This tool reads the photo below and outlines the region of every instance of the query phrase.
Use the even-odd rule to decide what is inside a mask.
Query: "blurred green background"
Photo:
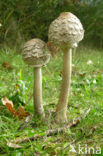
[[[27,0],[1,0],[0,3],[0,22],[2,25],[0,28],[0,43],[1,45],[5,43],[7,45],[12,46],[16,45],[20,47],[21,47],[21,42],[24,40],[29,40],[29,39],[37,37],[42,39],[46,42],[48,40],[47,36],[48,30],[48,28],[50,24],[60,13],[60,12],[64,12],[66,11],[74,13],[81,21],[83,25],[85,30],[85,34],[84,43],[87,44],[91,43],[94,47],[95,46],[102,48],[103,46],[103,0]]]

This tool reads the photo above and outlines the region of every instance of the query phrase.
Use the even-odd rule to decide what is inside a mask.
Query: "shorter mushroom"
[[[44,118],[45,116],[43,107],[42,102],[42,70],[41,68],[49,62],[50,58],[50,56],[49,51],[45,42],[39,39],[32,39],[25,43],[23,50],[22,57],[24,61],[24,62],[33,67],[34,67],[34,91],[33,95],[34,103],[34,110],[35,114],[43,117]]]

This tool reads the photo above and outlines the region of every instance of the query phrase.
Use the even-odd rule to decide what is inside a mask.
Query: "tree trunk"
[[[33,95],[34,99],[34,111],[36,115],[44,117],[45,115],[44,116],[44,111],[42,103],[42,74],[41,67],[38,67],[34,68],[34,97]]]
[[[63,60],[63,70],[62,83],[60,95],[57,108],[56,111],[56,121],[59,123],[63,123],[67,121],[67,117],[66,112],[67,110],[68,98],[70,91],[71,76],[72,66],[72,49],[68,49],[70,50],[66,50],[64,51]]]

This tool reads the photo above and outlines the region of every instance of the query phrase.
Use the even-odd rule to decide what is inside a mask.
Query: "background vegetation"
[[[21,46],[21,41],[23,40],[27,40],[31,38],[37,37],[47,41],[47,36],[49,24],[61,13],[59,12],[69,11],[73,13],[78,16],[83,24],[85,31],[85,37],[84,41],[88,42],[89,44],[89,41],[92,41],[93,45],[100,46],[98,47],[103,47],[103,1],[101,0],[48,0],[50,1],[44,0],[28,0],[30,1],[24,0],[4,0],[0,2],[0,24],[1,22],[2,26],[0,29],[0,37],[1,43],[4,43],[12,45],[16,44],[20,46]]]

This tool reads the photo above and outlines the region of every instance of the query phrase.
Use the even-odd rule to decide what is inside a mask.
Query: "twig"
[[[39,138],[42,137],[37,134],[33,135],[35,136],[30,137],[20,138],[14,141],[16,144],[19,143],[25,143],[31,141],[33,141],[39,137]]]
[[[63,133],[62,132],[66,130],[64,129],[68,129],[74,126],[75,126],[80,123],[82,119],[86,118],[86,117],[89,113],[90,112],[90,108],[84,113],[85,114],[79,117],[77,117],[74,119],[67,125],[63,127],[58,128],[50,130],[47,130],[46,133],[47,136],[55,135],[59,133]]]
[[[69,124],[64,127],[56,128],[58,129],[47,130],[45,133],[47,137],[53,135],[57,135],[55,134],[61,133],[66,129],[70,128],[74,126],[75,126],[80,123],[82,119],[86,118],[86,117],[90,111],[90,109],[88,109],[85,114],[80,117],[78,117],[72,120]],[[15,140],[11,140],[11,142],[7,143],[8,146],[12,148],[23,148],[23,146],[19,146],[18,144],[23,143],[30,142],[28,141],[33,141],[38,138],[43,138],[43,136],[39,136],[38,134],[33,135],[35,136],[29,137],[19,138]],[[27,118],[26,122],[28,123],[31,119],[32,118]],[[74,140],[71,144],[75,143],[75,142],[79,140]],[[69,144],[66,148],[70,146]],[[92,132],[93,133],[95,130],[92,131]]]
[[[31,115],[30,115],[27,117],[26,118],[24,122],[20,124],[19,128],[17,130],[19,131],[25,128],[26,126],[27,128],[28,123],[31,121],[33,116]]]
[[[23,143],[30,142],[28,141],[33,141],[38,138],[43,137],[38,135],[38,134],[33,135],[35,136],[29,137],[23,137],[25,138],[21,137],[23,138],[18,138],[14,140],[11,140],[11,142],[7,143],[8,146],[12,148],[22,148],[24,147],[17,144]]]

